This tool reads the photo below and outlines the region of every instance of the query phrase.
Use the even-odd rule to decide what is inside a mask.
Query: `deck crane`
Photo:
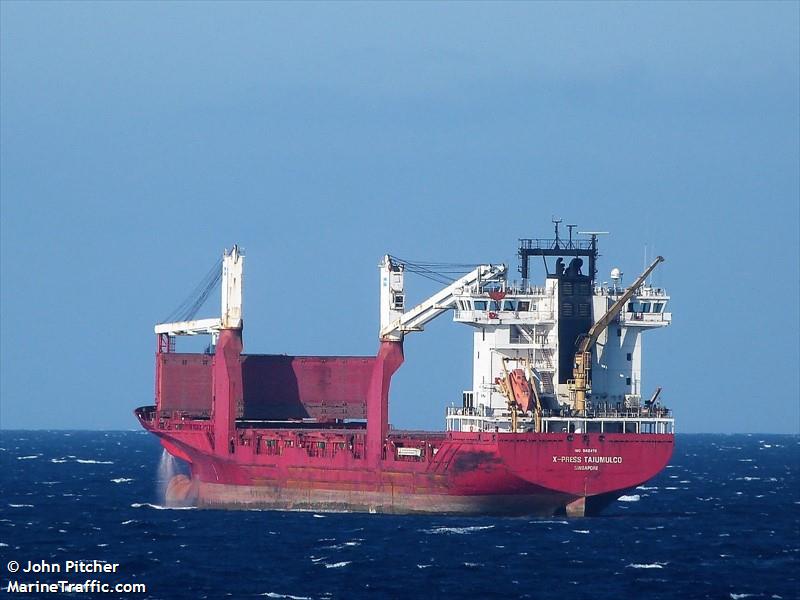
[[[455,295],[459,290],[477,283],[495,280],[503,277],[506,272],[506,266],[502,264],[495,265],[489,264],[480,265],[473,270],[408,311],[404,311],[405,298],[404,289],[404,264],[385,255],[380,265],[381,281],[381,317],[380,340],[385,341],[401,341],[407,332],[422,331],[426,324],[455,305]]]
[[[579,415],[585,415],[587,384],[591,363],[591,350],[601,334],[618,315],[625,305],[636,292],[659,263],[664,261],[663,256],[658,256],[629,288],[618,298],[601,318],[597,320],[587,333],[579,339],[574,359],[573,378],[570,382],[570,390],[575,392],[575,401],[574,408]]]
[[[234,245],[230,250],[224,250],[221,263],[215,277],[209,283],[206,289],[202,291],[202,296],[207,296],[215,284],[221,280],[221,316],[216,318],[193,319],[193,313],[188,313],[189,320],[156,324],[154,330],[158,337],[160,351],[167,351],[174,346],[174,338],[178,336],[211,335],[213,347],[221,330],[226,329],[242,329],[242,296],[244,251],[238,245]],[[195,303],[198,309],[202,303],[203,297],[199,303]]]

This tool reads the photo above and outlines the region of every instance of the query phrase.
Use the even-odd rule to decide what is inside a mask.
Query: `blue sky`
[[[0,3],[0,180],[2,265],[0,423],[3,428],[133,428],[132,409],[153,402],[153,325],[184,298],[226,246],[238,241],[246,250],[245,348],[252,353],[369,354],[377,350],[377,261],[386,252],[409,258],[457,262],[506,261],[515,266],[516,239],[549,235],[553,214],[586,228],[612,232],[602,240],[601,277],[615,265],[631,276],[642,269],[645,244],[668,259],[655,278],[672,293],[673,327],[645,336],[645,390],[661,384],[683,432],[799,432],[798,344],[800,156],[798,3],[403,3]],[[393,381],[391,419],[397,426],[441,428],[445,409],[470,382],[470,331],[442,317],[424,332],[406,338],[406,362]],[[407,281],[411,300],[433,291],[424,280]]]

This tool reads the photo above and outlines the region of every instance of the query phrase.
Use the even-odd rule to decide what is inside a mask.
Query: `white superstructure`
[[[531,370],[546,412],[552,415],[568,415],[573,406],[568,384],[560,384],[559,343],[558,278],[547,278],[544,287],[520,287],[503,282],[501,288],[488,290],[474,286],[456,297],[454,321],[473,326],[473,389],[463,391],[462,406],[448,409],[447,430],[510,430],[509,402],[497,382],[507,370],[518,368]],[[593,414],[638,413],[642,407],[642,332],[671,324],[671,314],[666,309],[669,297],[663,289],[648,286],[640,289],[615,321],[601,334],[594,351],[590,401]],[[602,316],[624,289],[604,285],[593,289],[593,314]],[[520,424],[531,423],[533,418],[521,416]]]

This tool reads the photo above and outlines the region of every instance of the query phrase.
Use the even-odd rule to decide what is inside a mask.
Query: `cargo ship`
[[[405,275],[436,273],[435,266],[384,256],[379,265],[380,317],[377,354],[373,356],[297,356],[243,353],[242,301],[244,253],[237,245],[225,253],[187,317],[156,325],[155,404],[134,411],[142,426],[158,437],[166,452],[187,464],[186,472],[172,477],[166,488],[166,503],[199,507],[487,515],[595,515],[624,494],[655,476],[667,465],[674,447],[674,419],[659,397],[661,388],[642,396],[642,333],[671,324],[667,292],[647,282],[662,257],[658,257],[626,288],[619,269],[612,269],[609,283],[597,281],[598,232],[560,234],[557,220],[554,239],[519,239],[520,280],[512,281],[504,264],[481,264],[406,311]],[[404,360],[403,337],[423,330],[430,320],[451,311],[454,321],[473,329],[473,388],[462,392],[458,402],[443,398],[445,429],[437,432],[405,431],[388,424],[390,382]],[[221,283],[221,317],[195,320],[195,311],[214,283]],[[209,335],[205,352],[177,352],[177,337]],[[531,280],[531,261],[545,271],[540,284]]]

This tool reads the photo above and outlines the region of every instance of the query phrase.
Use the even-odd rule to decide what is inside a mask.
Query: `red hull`
[[[391,454],[374,469],[347,448],[334,455],[313,453],[314,447],[283,447],[278,454],[256,453],[257,445],[244,446],[234,460],[215,456],[207,435],[198,431],[155,431],[146,420],[144,424],[159,436],[168,452],[189,462],[193,481],[173,484],[170,501],[216,507],[354,511],[399,513],[526,514],[549,515],[564,509],[576,513],[595,512],[630,488],[645,482],[665,467],[673,450],[673,435],[637,434],[604,435],[594,434],[482,434],[454,433],[441,436],[420,434],[389,436],[389,448],[396,447],[395,440],[422,445],[429,449],[423,456],[408,458]],[[585,509],[580,505],[583,498],[590,499]],[[284,430],[283,435],[297,434],[296,430]],[[339,437],[332,431],[329,440]]]
[[[391,376],[402,362],[402,344],[384,342],[364,383],[367,426],[320,421],[310,426],[243,421],[237,409],[247,397],[241,380],[240,331],[222,331],[211,369],[214,404],[211,419],[200,419],[150,406],[136,411],[143,426],[158,436],[169,453],[190,463],[191,479],[179,477],[169,485],[168,501],[214,507],[358,511],[397,513],[430,513],[548,515],[564,510],[570,515],[594,514],[627,490],[649,480],[666,466],[672,454],[675,436],[667,434],[525,433],[406,433],[387,430],[388,392]],[[158,389],[161,395],[167,383],[159,371]]]

